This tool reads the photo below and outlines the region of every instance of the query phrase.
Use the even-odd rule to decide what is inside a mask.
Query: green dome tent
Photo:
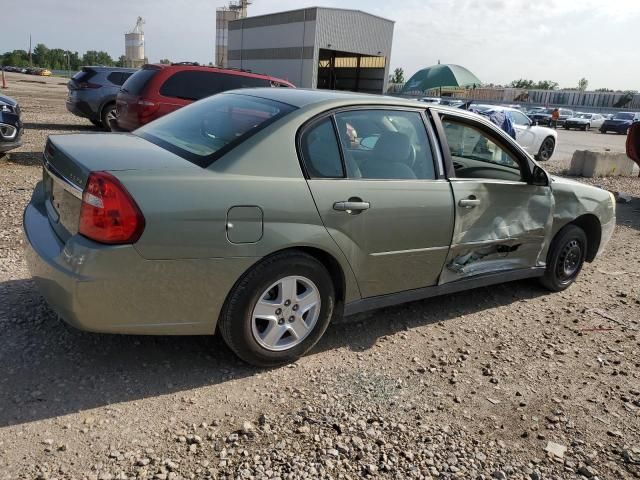
[[[439,64],[417,71],[405,84],[401,93],[406,93],[419,91],[421,92],[435,88],[444,87],[469,87],[478,86],[482,83],[475,75],[465,68],[461,66],[452,64]]]

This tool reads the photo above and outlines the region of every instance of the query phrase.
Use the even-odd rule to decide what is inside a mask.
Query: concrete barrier
[[[627,157],[626,153],[603,152],[597,152],[586,150],[575,151],[570,164],[569,175],[586,177],[590,178],[597,177],[622,176],[638,176],[639,168],[637,164]]]

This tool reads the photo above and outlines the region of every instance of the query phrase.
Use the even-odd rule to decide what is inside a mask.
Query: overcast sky
[[[589,80],[589,88],[640,89],[640,0],[302,0],[255,0],[248,13],[255,15],[315,5],[359,9],[394,20],[395,28],[391,67],[402,67],[409,76],[420,68],[438,62],[459,64],[468,68],[484,82],[504,84],[521,77],[535,80],[552,79],[567,87],[575,86],[583,75]],[[29,33],[33,34],[33,42],[81,52],[92,49],[108,51],[115,59],[124,53],[124,33],[132,28],[138,15],[145,19],[146,54],[152,63],[166,57],[174,61],[189,60],[207,63],[214,60],[215,26],[215,8],[227,3],[219,0],[0,0],[3,21],[0,30],[0,51],[28,48]]]

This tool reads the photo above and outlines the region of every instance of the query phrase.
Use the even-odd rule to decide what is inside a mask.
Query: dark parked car
[[[635,112],[618,112],[611,119],[605,120],[600,128],[600,132],[604,134],[610,131],[620,134],[627,134],[629,129],[633,123],[640,121],[640,113]]]
[[[539,125],[551,125],[551,115],[555,108],[548,108],[536,113],[530,114],[529,113],[529,117]],[[568,109],[560,108],[559,113],[560,115],[557,124],[562,126],[566,120],[574,116],[574,112]]]
[[[21,119],[21,112],[18,103],[12,98],[0,95],[0,154],[18,147],[22,144],[21,139],[23,129],[23,125]]]
[[[137,69],[91,66],[85,66],[68,82],[67,86],[69,91],[66,103],[67,109],[75,115],[89,119],[95,125],[110,130],[109,119],[114,118],[115,112],[116,96],[121,87],[125,82]]]
[[[295,87],[288,81],[266,75],[258,74],[243,70],[218,68],[184,62],[168,65],[158,64],[146,65],[123,85],[117,96],[117,127],[122,130],[131,131],[160,117],[198,100],[227,90],[256,87]]]

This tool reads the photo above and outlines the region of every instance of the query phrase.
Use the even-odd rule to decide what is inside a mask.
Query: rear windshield
[[[121,90],[126,93],[134,95],[141,95],[147,83],[159,70],[151,68],[146,68],[140,70],[132,75],[126,80],[122,86]]]
[[[93,70],[85,68],[75,74],[72,78],[77,83],[87,82],[97,73]]]
[[[634,114],[630,113],[618,113],[612,118],[615,120],[633,120],[634,116]]]
[[[261,98],[236,94],[219,94],[194,103],[171,114],[161,117],[153,122],[134,131],[135,134],[200,166],[207,167],[216,160],[265,127],[294,110],[293,106]]]
[[[193,70],[184,70],[176,73],[167,79],[160,88],[160,94],[167,97],[171,97],[189,100],[197,100],[222,92],[234,89],[258,87],[270,87],[271,83],[269,80],[237,74],[227,74],[216,72],[212,72]]]

